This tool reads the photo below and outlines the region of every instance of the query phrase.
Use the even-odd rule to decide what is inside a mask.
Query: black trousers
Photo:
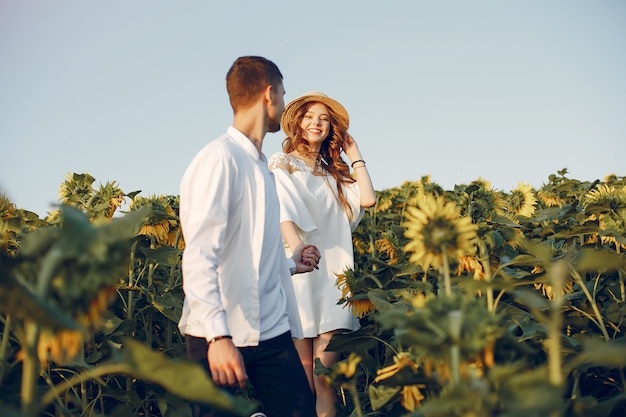
[[[255,391],[262,406],[262,411],[269,417],[316,417],[315,401],[303,368],[293,342],[290,331],[280,336],[266,341],[260,342],[258,346],[239,348],[243,358],[249,380]],[[205,339],[187,335],[185,338],[187,354],[193,360],[203,364],[210,378],[207,354],[207,343]],[[193,404],[193,416],[198,417],[216,417],[227,416],[200,404]],[[235,389],[223,387],[227,390],[234,393]]]

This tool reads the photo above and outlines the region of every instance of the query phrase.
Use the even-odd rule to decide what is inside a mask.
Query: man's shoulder
[[[215,155],[230,156],[236,155],[239,151],[240,147],[231,135],[225,133],[220,136],[214,139],[207,143],[200,153],[211,154]]]

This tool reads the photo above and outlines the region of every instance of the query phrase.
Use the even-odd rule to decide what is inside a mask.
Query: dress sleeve
[[[347,200],[349,203],[352,210],[353,216],[352,220],[350,222],[351,231],[354,232],[354,231],[362,219],[364,215],[365,210],[360,204],[360,189],[357,183],[356,182],[344,185],[344,189]]]
[[[311,232],[317,228],[313,218],[302,196],[299,191],[299,187],[304,187],[294,178],[294,174],[288,173],[288,168],[280,165],[280,157],[274,155],[270,158],[269,165],[274,175],[280,204],[280,222],[291,221],[296,224],[297,227],[304,232]]]

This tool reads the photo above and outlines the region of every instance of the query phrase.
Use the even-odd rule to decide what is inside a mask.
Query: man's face
[[[271,102],[268,111],[269,122],[268,125],[268,132],[276,132],[280,130],[280,123],[281,117],[285,107],[284,100],[285,91],[284,87],[281,82],[277,89],[271,89]]]

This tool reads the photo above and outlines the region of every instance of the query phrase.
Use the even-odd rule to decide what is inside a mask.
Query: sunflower
[[[76,358],[84,342],[84,336],[82,332],[78,330],[63,330],[55,332],[48,329],[43,329],[40,335],[37,344],[37,355],[43,367],[48,365],[50,361],[60,365],[66,364]]]
[[[457,192],[448,195],[448,199],[454,199],[460,207],[464,208],[468,212],[460,214],[471,216],[474,221],[478,222],[483,219],[491,220],[494,216],[503,215],[507,204],[501,191],[494,190],[490,182],[479,177],[463,190],[457,187]]]
[[[557,206],[561,207],[564,203],[563,199],[559,196],[557,192],[547,189],[542,189],[537,192],[537,196],[542,203],[546,207],[553,207]]]
[[[401,404],[405,409],[412,412],[418,407],[425,398],[419,388],[425,388],[424,384],[418,385],[404,385],[401,393],[402,397]]]
[[[394,364],[383,368],[376,371],[377,375],[373,382],[376,383],[389,378],[398,373],[401,369],[406,368],[410,368],[414,371],[417,371],[417,365],[414,361],[411,356],[408,352],[400,352],[393,357]]]
[[[115,297],[117,293],[117,285],[109,285],[107,286],[102,286],[94,297],[90,302],[87,310],[84,315],[77,318],[78,322],[85,327],[92,327],[97,328],[102,324],[104,317],[104,313],[108,310],[108,306]]]
[[[442,264],[444,256],[458,257],[474,252],[473,240],[477,235],[478,228],[469,217],[460,217],[460,211],[456,204],[451,202],[446,203],[443,198],[425,195],[418,207],[409,206],[405,215],[407,220],[402,224],[406,228],[404,236],[411,240],[405,245],[404,250],[414,253],[410,256],[409,261],[422,266],[425,271],[430,267],[439,268]]]
[[[92,185],[96,178],[87,173],[81,174],[74,173],[72,174],[68,173],[65,178],[65,182],[60,186],[58,194],[59,196],[59,201],[65,204],[76,206],[81,208],[84,204],[83,197],[92,195],[94,190]]]
[[[0,252],[7,254],[16,254],[19,248],[18,235],[21,231],[24,225],[24,221],[20,217],[14,203],[13,203],[4,195],[0,193]]]
[[[356,373],[356,369],[357,365],[361,362],[361,358],[357,353],[351,352],[346,360],[341,361],[335,365],[335,372],[340,375],[346,379],[351,379],[354,375]]]
[[[355,376],[357,367],[361,361],[361,357],[354,352],[350,352],[348,358],[333,365],[330,372],[323,374],[324,379],[329,386],[335,387],[339,387],[343,390],[344,388],[349,390],[355,394],[356,392],[356,383]]]
[[[465,272],[472,272],[474,280],[485,280],[486,276],[483,266],[476,256],[465,255],[457,257],[458,264],[456,272],[457,276],[461,276]]]
[[[584,197],[585,209],[589,216],[589,220],[596,221],[597,219],[600,230],[620,233],[623,235],[626,230],[626,186],[617,189],[613,185],[601,184],[595,188],[587,192]],[[626,245],[619,242],[614,236],[601,234],[599,237],[603,244],[612,243],[621,248],[626,250]],[[598,240],[598,236],[594,235],[587,241],[594,243]]]
[[[94,203],[102,202],[102,205],[107,207],[104,213],[104,218],[111,219],[114,215],[118,208],[120,208],[124,202],[126,194],[118,187],[115,181],[113,181],[100,186],[95,196],[92,204],[96,207]]]
[[[388,210],[392,207],[393,203],[393,199],[396,197],[397,193],[392,190],[391,195],[381,197],[377,202],[375,209],[376,213],[378,213],[383,212]]]
[[[568,279],[561,288],[556,288],[548,283],[535,283],[534,287],[542,292],[544,296],[550,300],[554,299],[556,295],[563,296],[566,294],[571,294],[573,291],[573,281]]]
[[[517,187],[513,190],[508,198],[508,212],[514,216],[518,216],[531,217],[534,213],[536,208],[537,202],[534,191],[531,185],[520,182]]]
[[[342,293],[340,300],[345,300],[346,304],[350,307],[354,315],[360,319],[376,308],[374,306],[368,298],[354,298],[357,285],[355,274],[353,270],[348,270],[344,273],[340,274],[336,274],[337,276],[336,284]]]
[[[588,203],[597,203],[608,200],[613,200],[616,196],[616,191],[615,187],[605,184],[599,184],[599,185],[585,194],[585,201]]]
[[[161,196],[152,196],[148,198],[140,197],[135,197],[132,203],[132,210],[145,206],[151,207],[153,211],[151,216],[144,224],[139,232],[141,234],[153,237],[159,245],[175,246],[180,249],[183,249],[185,245],[181,235],[177,214],[171,206],[178,203],[175,201],[170,201],[167,197]]]
[[[397,237],[393,233],[389,232],[383,232],[383,238],[376,240],[375,244],[378,251],[387,255],[389,259],[388,264],[390,265],[394,265],[398,263],[398,252],[397,248],[399,244]]]

